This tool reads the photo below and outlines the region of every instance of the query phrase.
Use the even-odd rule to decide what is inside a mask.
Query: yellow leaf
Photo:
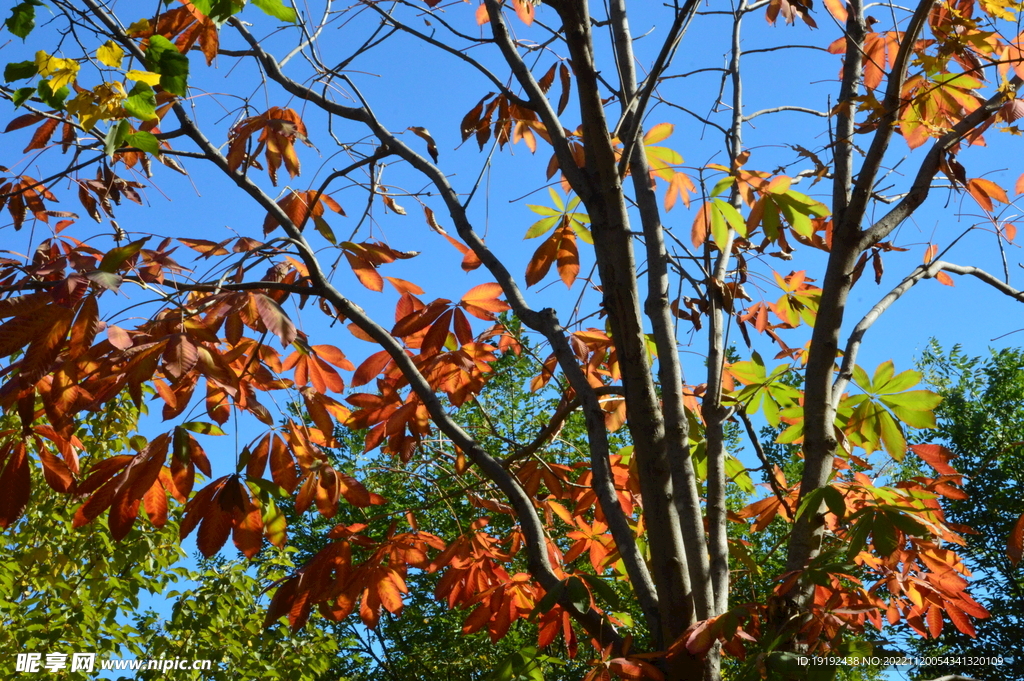
[[[674,132],[674,125],[667,123],[662,123],[656,125],[645,134],[643,141],[645,145],[651,145],[662,141],[669,137]]]
[[[150,31],[151,26],[148,19],[143,18],[130,25],[127,30],[127,33],[132,36]]]
[[[56,91],[72,82],[76,79],[80,66],[75,60],[55,57],[40,50],[34,55],[38,73],[45,78],[49,78],[49,85],[52,91]]]
[[[108,41],[97,49],[96,56],[97,60],[107,66],[114,68],[119,68],[124,56],[124,50],[118,45],[112,41]]]
[[[142,82],[152,87],[158,85],[160,81],[160,75],[152,72],[136,70],[129,70],[125,75],[127,79]]]

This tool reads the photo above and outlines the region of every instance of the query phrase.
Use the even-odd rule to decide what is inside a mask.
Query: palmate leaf
[[[841,403],[838,418],[851,441],[870,453],[881,446],[897,461],[901,461],[907,449],[903,426],[919,429],[936,427],[934,410],[942,400],[941,396],[929,390],[907,390],[920,383],[921,373],[910,370],[896,374],[892,360],[880,364],[870,379],[862,367],[855,366],[853,372],[853,382],[863,390],[864,394],[844,397]]]
[[[586,227],[590,222],[589,216],[584,212],[574,210],[580,205],[580,197],[574,196],[566,204],[562,198],[553,188],[549,187],[549,193],[555,208],[544,206],[528,204],[528,208],[533,212],[544,217],[531,225],[523,239],[535,238],[545,234],[558,225],[568,226],[585,242],[592,245],[593,239],[590,230]]]

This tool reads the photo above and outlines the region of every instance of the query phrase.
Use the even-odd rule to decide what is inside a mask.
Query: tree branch
[[[1024,303],[1024,291],[1017,290],[989,272],[973,266],[963,266],[936,259],[931,263],[918,266],[898,285],[882,298],[861,320],[853,330],[847,342],[841,367],[832,389],[832,402],[835,409],[843,393],[852,378],[854,366],[865,334],[883,313],[894,303],[920,281],[936,277],[942,271],[950,272],[960,275],[971,275],[1017,301]]]
[[[547,443],[561,428],[564,422],[571,414],[582,406],[583,399],[577,396],[561,405],[549,418],[547,423],[529,444],[519,448],[505,459],[503,463],[506,467],[514,462],[531,456]],[[623,395],[623,389],[618,386],[605,386],[592,389],[597,396],[611,395]]]
[[[771,108],[764,109],[743,117],[743,121],[746,122],[763,115],[772,114],[780,112],[795,112],[804,113],[820,117],[827,118],[830,116],[829,112],[824,112],[809,108],[797,106],[779,106]]]
[[[947,133],[936,141],[921,164],[910,191],[884,216],[863,232],[859,244],[862,250],[882,240],[905,219],[911,215],[926,199],[930,191],[932,182],[944,154],[956,145],[969,133],[987,120],[1002,107],[1005,102],[1013,98],[1024,83],[1020,76],[1015,75],[1010,79],[1008,91],[999,91],[991,97],[980,107],[962,119]]]
[[[633,145],[630,165],[635,196],[640,215],[648,264],[647,281],[648,295],[643,309],[651,323],[659,359],[658,372],[665,423],[665,446],[671,473],[671,490],[683,545],[677,559],[681,562],[680,588],[684,593],[673,593],[667,584],[661,589],[663,637],[672,641],[693,621],[709,618],[715,614],[699,494],[689,449],[688,424],[682,387],[682,373],[669,302],[668,257],[657,199],[649,181],[650,173],[649,163],[643,145]],[[633,48],[624,0],[612,0],[610,4],[610,20],[623,97],[621,122],[642,109],[631,109],[637,102],[643,107],[642,95],[638,100]],[[677,20],[662,50],[666,55],[670,42],[679,42],[681,22],[677,13]],[[680,606],[692,610],[692,614],[679,611]],[[642,126],[632,134],[639,137]],[[664,528],[673,534],[675,528]]]
[[[496,0],[484,0],[488,15],[493,36],[513,74],[526,94],[531,109],[536,111],[544,124],[558,160],[560,169],[571,185],[582,197],[586,187],[582,174],[578,168],[562,126],[555,110],[521,57],[509,34],[501,7]]]

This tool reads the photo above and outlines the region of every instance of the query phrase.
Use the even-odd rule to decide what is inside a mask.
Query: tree
[[[16,652],[50,653],[94,652],[99,660],[192,658],[216,661],[217,668],[201,672],[205,679],[276,677],[279,669],[304,669],[308,679],[327,668],[336,657],[339,643],[346,640],[320,626],[309,626],[301,637],[288,638],[281,623],[264,629],[262,609],[258,604],[264,585],[287,574],[296,567],[289,554],[295,549],[262,553],[258,568],[262,580],[252,577],[249,562],[215,565],[202,570],[184,568],[178,538],[180,507],[171,509],[167,525],[153,532],[136,527],[119,542],[112,541],[106,527],[73,528],[76,506],[44,483],[42,471],[34,468],[32,506],[0,539],[7,560],[0,565],[0,646],[5,652],[4,664],[14,670]],[[129,439],[138,421],[138,411],[125,396],[83,419],[76,432],[81,441],[82,467],[133,446]],[[139,605],[147,593],[175,603],[169,619]],[[13,413],[0,418],[4,427],[21,427]],[[65,679],[88,679],[93,674],[64,670]],[[183,582],[194,587],[181,595],[170,590]]]
[[[9,161],[0,192],[20,249],[0,265],[0,357],[6,358],[0,403],[22,419],[0,444],[0,526],[16,522],[29,498],[31,453],[54,490],[86,497],[74,519],[81,526],[105,514],[114,538],[124,538],[141,515],[162,526],[169,495],[186,505],[181,530],[211,556],[230,538],[247,557],[287,540],[280,499],[294,493],[295,510],[333,517],[341,501],[371,511],[386,500],[325,455],[337,424],[365,434],[364,450],[407,470],[472,470],[486,493],[464,491],[482,515],[457,536],[438,536],[410,510],[380,535],[360,523],[333,526],[327,545],[277,588],[267,616],[301,629],[314,610],[334,621],[356,615],[369,628],[402,609],[411,573],[439,572],[437,597],[468,614],[463,628],[501,639],[515,621],[536,619],[540,649],[560,638],[567,652],[594,643],[588,680],[618,678],[718,679],[723,654],[743,660],[743,675],[831,676],[835,668],[799,667],[797,653],[846,652],[866,625],[903,622],[923,636],[937,636],[945,620],[969,635],[986,612],[964,589],[955,533],[935,498],[959,494],[959,477],[941,446],[912,446],[935,474],[881,484],[871,474],[908,453],[906,430],[932,427],[938,395],[915,387],[920,375],[884,362],[871,374],[856,363],[867,329],[907,291],[926,280],[965,274],[1018,301],[1024,294],[985,270],[940,259],[938,244],[843,337],[851,291],[869,263],[880,282],[885,260],[902,264],[899,227],[921,211],[938,180],[977,203],[984,220],[966,231],[993,233],[1001,250],[1017,231],[996,209],[1010,199],[995,181],[966,175],[984,133],[1015,132],[1022,57],[1012,4],[927,3],[870,17],[861,3],[768,0],[701,12],[697,0],[641,10],[618,0],[593,8],[585,1],[486,0],[475,9],[436,1],[290,7],[276,0],[207,0],[162,4],[149,14],[95,0],[22,1],[4,24],[16,38],[3,92],[19,111],[6,130],[25,141],[25,159]],[[560,405],[529,437],[491,440],[462,420],[504,354],[522,352],[526,335],[540,345],[531,388]],[[141,208],[144,184],[187,171],[199,187],[247,201],[263,223],[216,241],[189,232],[184,220],[206,208],[182,209],[159,241]],[[115,455],[82,471],[76,462],[75,419],[124,393],[141,403],[147,386],[156,391],[171,429],[153,436],[139,453]],[[808,49],[745,21],[763,9],[769,23],[826,24],[821,43],[789,62],[795,75],[839,70],[838,85],[824,97],[806,92],[754,112],[747,102],[754,54]],[[730,516],[761,531],[778,516],[788,520],[783,571],[772,593],[735,605],[731,602]],[[727,449],[728,428],[761,416],[804,457],[796,480],[763,463],[771,494],[729,516],[730,489],[749,483],[744,464]],[[410,211],[418,203],[432,232],[431,264],[442,272],[448,241],[485,280],[453,294],[447,277],[429,277],[449,298],[430,299],[420,285],[395,276],[417,254],[385,234]],[[482,232],[493,197],[513,199],[541,183],[546,144],[550,199],[529,207],[539,218],[524,234],[544,240],[530,257],[504,234]],[[235,470],[195,489],[196,470],[213,475],[198,434],[221,432],[230,419],[236,432],[250,421],[268,429],[234,453]],[[587,466],[567,465],[545,444],[577,409],[585,420]],[[652,116],[676,114],[688,124],[682,141],[715,161],[686,167],[679,152],[661,145],[677,128]],[[283,391],[311,416],[279,422],[259,398]],[[610,581],[628,589],[643,615],[633,625],[614,614]],[[682,324],[690,325],[702,359],[684,384]],[[55,207],[69,192],[115,240]],[[452,146],[460,138],[491,150],[476,173]],[[821,117],[821,126],[754,127],[774,115]],[[884,187],[907,144],[912,178],[897,190]],[[514,159],[537,172],[533,181],[497,154],[519,144],[539,156]],[[529,293],[553,268],[572,297]],[[692,207],[688,236],[674,232],[667,211]],[[630,19],[659,26],[657,44],[632,37]],[[343,205],[360,215],[348,240],[337,237]],[[318,151],[329,156],[311,184],[299,172]],[[398,56],[413,45],[423,59],[373,61],[383,48]],[[381,300],[386,283],[398,293],[392,326]],[[617,452],[609,435],[626,426],[631,450]],[[740,335],[746,359],[729,362],[726,345]],[[454,108],[452,68],[470,95]],[[428,84],[432,102],[395,95]],[[785,274],[769,264],[798,257],[802,268]],[[690,86],[710,72],[721,75],[720,88]],[[800,181],[825,187],[819,199],[795,189]],[[676,57],[686,49],[699,68],[683,72]],[[384,68],[384,91],[362,69]],[[700,144],[698,131],[722,133],[711,147]],[[214,80],[218,64],[231,64],[231,80]],[[744,29],[768,46],[746,50]],[[726,67],[711,46],[720,30]],[[694,22],[708,39],[685,37]]]
[[[1024,396],[1024,374],[1021,369],[1023,355],[1019,349],[994,350],[988,358],[966,356],[957,346],[946,353],[934,343],[919,362],[928,382],[945,398],[937,410],[938,434],[957,456],[956,466],[965,476],[964,493],[970,497],[946,500],[948,520],[973,528],[978,533],[965,535],[964,559],[978,582],[984,585],[978,599],[993,615],[977,624],[977,638],[966,637],[956,629],[946,629],[938,639],[917,641],[915,648],[921,658],[939,660],[958,657],[982,658],[992,651],[1007,651],[1004,664],[972,668],[967,675],[981,679],[1012,678],[1024,675],[1024,660],[1017,654],[1021,615],[1024,610],[1024,575],[1014,563],[1013,554],[1002,542],[991,542],[991,537],[1010,536],[1024,508],[1020,487],[1024,478],[1024,462],[1020,443],[1024,441],[1022,405]],[[955,672],[950,665],[934,664],[920,670],[923,679]]]

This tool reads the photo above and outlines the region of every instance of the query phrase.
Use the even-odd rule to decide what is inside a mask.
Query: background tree
[[[937,434],[957,456],[954,463],[965,476],[964,491],[967,497],[946,500],[948,520],[973,528],[977,533],[965,534],[964,560],[973,572],[973,580],[982,586],[977,592],[978,599],[992,615],[977,624],[977,637],[967,637],[954,628],[944,630],[940,638],[916,641],[914,647],[921,657],[987,657],[1000,650],[1007,662],[1001,666],[981,666],[968,672],[941,664],[918,669],[921,679],[959,672],[980,679],[1003,679],[1024,676],[1024,658],[1018,653],[1020,622],[1024,608],[1024,574],[1012,561],[1005,545],[990,538],[1010,535],[1019,516],[1024,512],[1024,495],[1020,494],[1024,473],[1024,453],[1020,447],[1024,439],[1024,354],[1018,349],[994,350],[988,358],[966,356],[957,346],[947,353],[934,343],[919,362],[927,380],[945,399],[937,410]]]
[[[264,552],[258,566],[259,579],[250,574],[254,567],[244,561],[227,564],[224,560],[197,569],[187,566],[178,538],[181,507],[172,500],[170,518],[163,528],[135,528],[119,542],[113,542],[106,527],[73,528],[76,503],[46,485],[40,467],[32,466],[33,496],[29,510],[0,537],[0,546],[6,559],[0,565],[0,646],[4,651],[4,668],[14,670],[17,652],[55,653],[92,652],[100,659],[135,659],[184,658],[213,660],[218,668],[202,672],[203,679],[252,678],[287,678],[285,669],[303,669],[308,678],[320,678],[337,656],[339,644],[347,640],[321,626],[309,626],[301,636],[287,636],[283,624],[264,628],[265,601],[259,604],[264,586],[296,568],[289,556],[295,550]],[[95,413],[87,414],[77,430],[84,469],[115,452],[130,451],[145,441],[132,433],[138,425],[138,411],[125,396]],[[90,680],[95,674],[64,671],[62,678]],[[158,614],[149,604],[153,598],[174,606]],[[14,414],[6,414],[0,422],[6,427],[20,427]],[[193,586],[184,593],[172,591],[181,584]],[[182,671],[182,678],[200,678],[199,671],[192,676]],[[152,672],[140,672],[139,678],[148,678]]]
[[[4,24],[14,36],[3,91],[20,113],[6,128],[24,141],[26,158],[9,160],[0,193],[19,247],[0,266],[0,357],[6,358],[0,404],[22,421],[0,443],[0,526],[15,524],[31,496],[30,453],[52,489],[85,497],[73,523],[84,526],[105,513],[113,537],[123,539],[143,514],[156,526],[165,526],[168,494],[187,506],[181,528],[210,557],[230,539],[248,557],[287,540],[281,500],[293,494],[295,510],[334,517],[341,501],[369,510],[388,501],[329,459],[336,424],[365,433],[364,450],[410,471],[471,468],[486,487],[481,515],[457,536],[440,536],[410,515],[379,533],[364,522],[335,524],[326,545],[277,587],[267,615],[301,629],[315,610],[333,621],[356,615],[369,629],[402,610],[411,574],[439,572],[437,596],[468,615],[462,628],[502,639],[518,620],[536,618],[539,647],[594,645],[587,678],[718,679],[723,653],[745,661],[744,674],[828,678],[836,669],[799,667],[795,653],[850,651],[866,626],[904,623],[923,636],[937,636],[946,621],[969,635],[987,612],[965,590],[963,561],[948,546],[962,542],[936,498],[959,495],[959,476],[940,447],[911,446],[936,475],[881,483],[874,473],[908,453],[906,430],[933,427],[938,395],[915,388],[921,376],[883,361],[872,373],[856,364],[866,332],[904,293],[926,279],[968,275],[1019,301],[1024,294],[985,270],[940,259],[938,244],[843,338],[851,291],[870,262],[877,282],[903,246],[898,229],[922,207],[936,182],[975,201],[983,218],[959,237],[943,234],[943,258],[965,235],[992,233],[1002,254],[1017,230],[998,217],[1007,191],[965,167],[988,161],[967,149],[987,134],[1016,130],[1021,62],[1014,7],[926,1],[871,17],[859,2],[825,2],[827,29],[810,49],[763,30],[745,33],[750,14],[816,27],[810,2],[745,2],[701,12],[696,0],[641,10],[624,2],[485,0],[477,9],[428,1],[289,7],[277,0],[187,0],[144,10],[92,0],[22,1]],[[771,594],[733,606],[728,500],[751,481],[743,463],[728,450],[729,423],[763,415],[782,443],[801,445],[799,480],[768,470],[771,494],[735,515],[761,531],[778,515],[791,521],[783,570]],[[499,355],[521,351],[526,333],[539,351],[530,389],[558,392],[558,408],[528,439],[483,438],[462,411],[494,376]],[[142,205],[144,184],[187,169],[198,187],[250,201],[255,213],[219,243],[179,220],[155,226],[135,211],[114,208],[125,199]],[[140,404],[149,385],[172,429],[152,436],[141,450],[80,467],[74,438],[78,413],[98,409],[124,391]],[[544,239],[532,256],[487,229],[491,202],[521,197],[523,173],[496,154],[519,143],[532,152],[547,144],[553,154],[515,160],[553,182],[524,235]],[[442,238],[462,254],[462,269],[488,275],[467,289],[432,273],[433,301],[419,284],[392,275],[413,267],[410,230],[391,229],[409,210],[417,202],[433,235],[431,265],[440,270]],[[811,50],[791,59],[797,75],[840,74],[830,91],[801,90],[760,110],[748,103],[749,62],[787,49]],[[229,423],[238,432],[261,422],[265,431],[224,458],[226,472],[197,490],[196,471],[214,475],[199,436]],[[587,466],[534,456],[577,409],[585,420]],[[458,110],[393,93],[430,84],[430,102],[450,89],[455,67],[473,93]],[[655,109],[693,123],[677,140],[713,161],[692,167],[663,143],[676,131]],[[643,616],[634,625],[615,614],[613,582],[627,584]],[[395,56],[412,44],[429,58],[379,63],[381,80],[362,75],[381,46]],[[279,423],[264,402],[280,392],[311,416]],[[88,229],[54,206],[69,190],[102,230]],[[691,326],[700,359],[684,383],[682,335]],[[553,271],[572,296],[528,293]],[[657,40],[634,38],[629,14],[660,26]],[[774,114],[819,117],[821,126],[766,124]],[[693,209],[680,236],[665,217],[676,204]],[[458,137],[491,150],[469,171],[470,147],[453,153]],[[360,215],[347,241],[337,237],[344,206]],[[730,362],[725,348],[738,333],[746,347],[743,361]],[[328,154],[309,185],[299,163]],[[611,435],[626,426],[632,450],[618,452]],[[826,188],[818,199],[793,188],[801,181]],[[803,269],[777,272],[770,263],[798,258]],[[905,183],[891,174],[903,163],[914,169]],[[215,78],[220,63],[231,64],[231,80]],[[684,39],[695,21],[706,38]],[[522,327],[497,322],[507,309]],[[676,66],[683,50],[699,65]],[[695,131],[717,131],[705,147]],[[399,295],[381,300],[386,282]]]

